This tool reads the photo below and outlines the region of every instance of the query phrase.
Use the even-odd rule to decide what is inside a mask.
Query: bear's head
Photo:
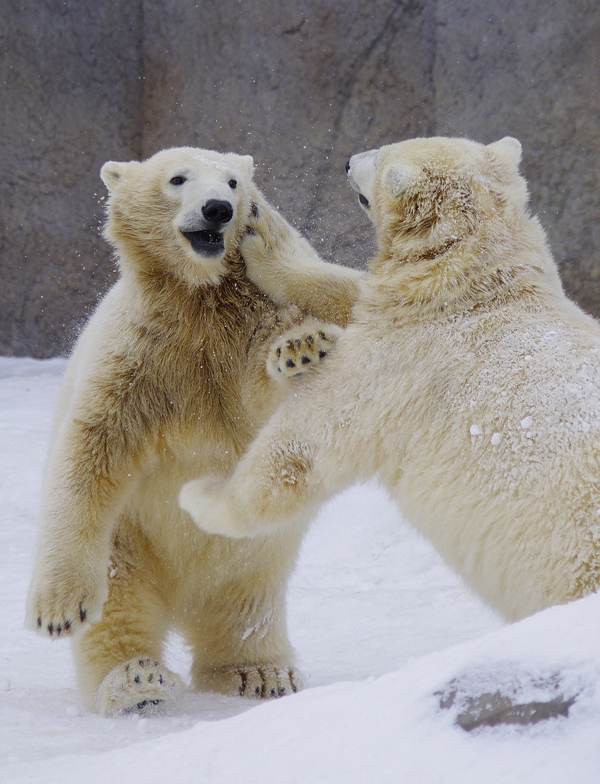
[[[525,182],[518,172],[522,145],[515,139],[507,137],[487,146],[463,139],[435,137],[413,139],[355,155],[348,162],[347,169],[350,186],[359,194],[359,203],[376,227],[380,246],[390,251],[402,245],[429,256],[472,234],[484,223],[489,226],[492,218],[524,214],[528,196]]]
[[[253,192],[253,162],[250,156],[224,154],[197,148],[174,148],[161,151],[143,162],[108,162],[101,168],[101,177],[109,191],[105,236],[117,249],[123,270],[133,266],[134,271],[148,275],[169,273],[190,286],[217,284],[228,268],[227,260],[237,253],[239,242],[252,206]]]
[[[353,156],[347,164],[349,183],[358,194],[360,206],[367,212],[377,230],[378,252],[370,263],[373,285],[384,286],[390,292],[389,307],[401,304],[404,318],[409,308],[416,317],[434,312],[458,312],[489,301],[501,302],[516,296],[529,296],[542,289],[556,291],[562,290],[557,270],[548,251],[544,233],[536,218],[530,216],[527,209],[528,193],[526,183],[518,171],[522,145],[508,136],[488,146],[463,139],[436,137],[409,140]]]

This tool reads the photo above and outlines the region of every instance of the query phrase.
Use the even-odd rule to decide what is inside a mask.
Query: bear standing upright
[[[460,139],[415,139],[354,156],[347,167],[350,181],[377,230],[379,249],[370,264],[352,319],[328,361],[291,402],[285,401],[225,482],[207,477],[184,486],[180,502],[205,529],[238,537],[276,532],[280,521],[324,500],[346,485],[376,473],[414,525],[489,604],[510,620],[589,594],[600,587],[600,325],[566,298],[539,222],[527,213],[527,185],[517,170],[522,150],[518,141],[509,137],[487,146]]]
[[[294,381],[288,380],[310,360],[326,353],[340,329],[323,321],[345,324],[356,296],[359,273],[320,261],[307,243],[268,206],[252,182],[252,158],[192,148],[164,150],[144,162],[106,163],[100,173],[109,191],[105,235],[116,249],[121,275],[82,333],[67,368],[57,408],[47,471],[37,558],[28,603],[28,625],[53,637],[73,634],[78,679],[88,707],[103,712],[141,710],[176,694],[183,684],[160,663],[163,639],[170,627],[180,631],[192,648],[194,687],[267,698],[298,689],[299,682],[286,632],[285,589],[303,532],[291,527],[252,541],[238,542],[201,532],[178,507],[177,494],[182,483],[202,473],[229,470]],[[298,297],[277,304],[248,279],[239,248],[250,224],[260,214],[274,226],[287,263],[296,265]],[[267,357],[274,340],[277,344],[267,371]]]

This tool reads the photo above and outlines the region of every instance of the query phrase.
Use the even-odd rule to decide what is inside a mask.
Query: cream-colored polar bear
[[[293,375],[327,352],[340,329],[328,321],[346,322],[357,293],[358,273],[320,261],[307,243],[268,206],[252,182],[252,158],[191,148],[164,150],[145,162],[107,163],[100,173],[110,193],[105,234],[117,252],[121,277],[98,308],[78,342],[68,366],[58,406],[47,472],[40,538],[28,606],[28,625],[54,637],[82,631],[74,640],[78,678],[88,706],[99,711],[140,710],[178,693],[182,681],[161,664],[161,647],[168,629],[178,629],[192,648],[192,685],[231,694],[268,697],[296,690],[299,682],[286,632],[285,589],[302,533],[296,529],[274,531],[258,539],[236,542],[201,532],[179,508],[176,497],[182,483],[202,473],[229,470],[284,395]],[[297,296],[272,281],[275,303],[247,278],[239,244],[259,238],[250,228],[260,215],[261,249],[270,243],[269,228],[273,232],[287,277],[297,275]],[[277,265],[267,253],[264,264]],[[263,272],[259,258],[253,272]]]
[[[349,178],[377,231],[379,249],[372,261],[350,324],[326,363],[300,392],[278,410],[227,480],[205,479],[187,484],[179,500],[203,528],[235,537],[260,535],[293,526],[294,515],[303,507],[315,506],[351,482],[378,473],[406,515],[487,602],[510,620],[595,591],[600,583],[600,325],[565,297],[539,221],[527,214],[527,185],[518,172],[521,144],[509,137],[486,147],[466,140],[434,138],[411,140],[354,156],[349,163]]]

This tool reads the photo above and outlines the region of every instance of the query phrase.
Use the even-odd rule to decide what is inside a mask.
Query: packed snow
[[[553,608],[509,627],[476,599],[424,540],[418,537],[375,481],[346,490],[322,509],[305,542],[289,592],[289,629],[307,687],[299,694],[264,703],[186,692],[162,716],[105,718],[85,713],[80,706],[68,642],[43,639],[23,628],[24,605],[31,572],[44,459],[48,444],[52,407],[66,362],[0,358],[0,595],[2,599],[2,634],[0,638],[0,780],[1,784],[39,783],[133,784],[172,781],[181,784],[437,784],[549,784],[600,782],[600,597],[593,596],[570,605]],[[466,731],[458,720],[471,695],[490,694],[500,690],[518,703],[544,703],[558,695],[568,707],[560,716],[529,725],[503,724]],[[179,638],[170,637],[165,662],[186,677],[190,658]]]

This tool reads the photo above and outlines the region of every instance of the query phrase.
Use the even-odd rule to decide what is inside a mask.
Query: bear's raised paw
[[[100,685],[97,696],[97,708],[99,712],[106,715],[118,713],[125,714],[150,712],[167,700],[174,698],[184,690],[184,684],[178,676],[153,659],[140,657],[132,659],[117,666],[111,670]]]
[[[310,327],[303,325],[289,330],[273,343],[269,351],[267,362],[267,370],[270,376],[276,380],[289,379],[300,376],[319,365],[327,356],[337,341],[342,332],[341,328],[331,324],[322,325]]]

